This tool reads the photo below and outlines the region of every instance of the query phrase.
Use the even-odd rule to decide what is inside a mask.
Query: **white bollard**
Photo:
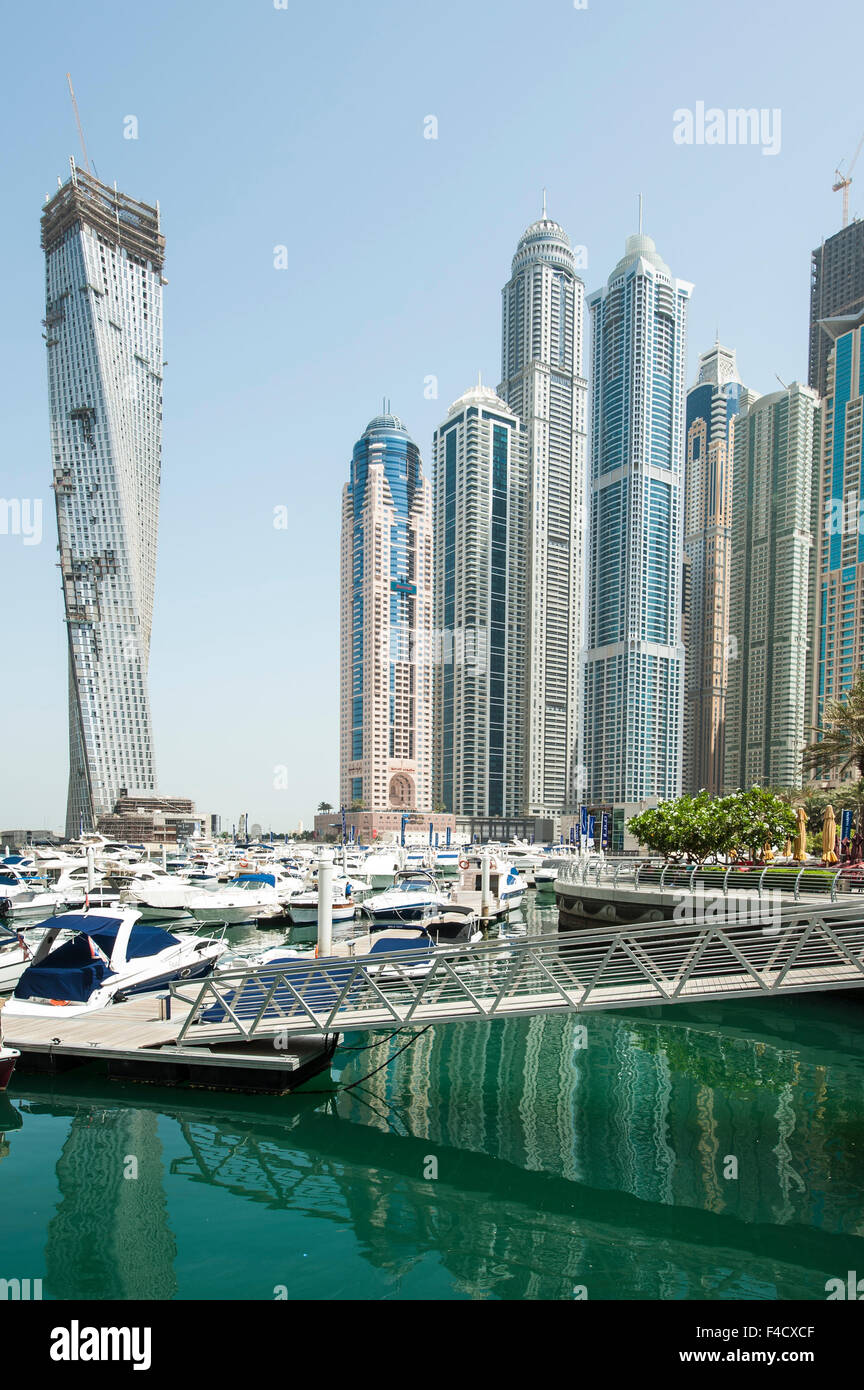
[[[490,911],[490,857],[488,849],[483,849],[481,856],[481,920],[487,921]]]
[[[332,950],[333,873],[334,867],[332,858],[322,858],[318,862],[318,897],[317,918],[318,924],[317,951],[318,957],[330,957]]]
[[[87,860],[87,887],[88,893],[92,892],[94,885],[94,851],[93,846],[88,846],[86,854]]]

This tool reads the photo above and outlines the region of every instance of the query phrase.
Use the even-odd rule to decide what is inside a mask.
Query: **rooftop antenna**
[[[784,390],[788,389],[787,383],[782,380],[776,372],[775,377],[784,389]]]
[[[547,220],[547,200],[545,186],[542,191],[542,220]]]
[[[82,125],[70,73],[67,72],[67,79],[81,145],[84,159],[84,163],[87,173],[92,176],[93,173],[87,152]]]

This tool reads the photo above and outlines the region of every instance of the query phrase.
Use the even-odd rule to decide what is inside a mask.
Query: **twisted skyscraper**
[[[42,215],[42,245],[46,255],[46,334],[53,475],[69,659],[70,770],[66,830],[70,837],[95,826],[99,816],[109,813],[120,790],[153,792],[155,776],[147,679],[154,592],[161,457],[162,381],[162,298],[164,247],[157,208],[135,201],[72,164],[70,180],[47,202]]]

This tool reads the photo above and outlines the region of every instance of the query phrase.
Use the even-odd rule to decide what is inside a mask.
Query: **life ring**
[[[497,871],[497,865],[495,860],[491,860],[489,865],[490,871]]]
[[[244,868],[249,867],[249,860],[240,860],[239,863],[239,867]]]
[[[466,859],[460,859],[458,862],[460,870],[466,870],[469,866],[469,861]]]

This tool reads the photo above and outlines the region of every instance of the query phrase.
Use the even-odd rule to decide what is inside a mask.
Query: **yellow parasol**
[[[830,804],[825,808],[823,823],[822,840],[822,854],[823,862],[830,864],[838,862],[837,856],[835,852],[835,846],[837,831],[833,808]]]
[[[769,841],[764,847],[763,852],[763,862],[770,862],[774,860],[774,855],[772,846]]]
[[[791,858],[792,854],[792,840],[787,837],[784,848],[784,857],[787,859]]]
[[[797,862],[802,862],[806,859],[807,849],[807,821],[806,812],[804,806],[798,806],[797,811],[797,828],[794,840],[792,856]]]

